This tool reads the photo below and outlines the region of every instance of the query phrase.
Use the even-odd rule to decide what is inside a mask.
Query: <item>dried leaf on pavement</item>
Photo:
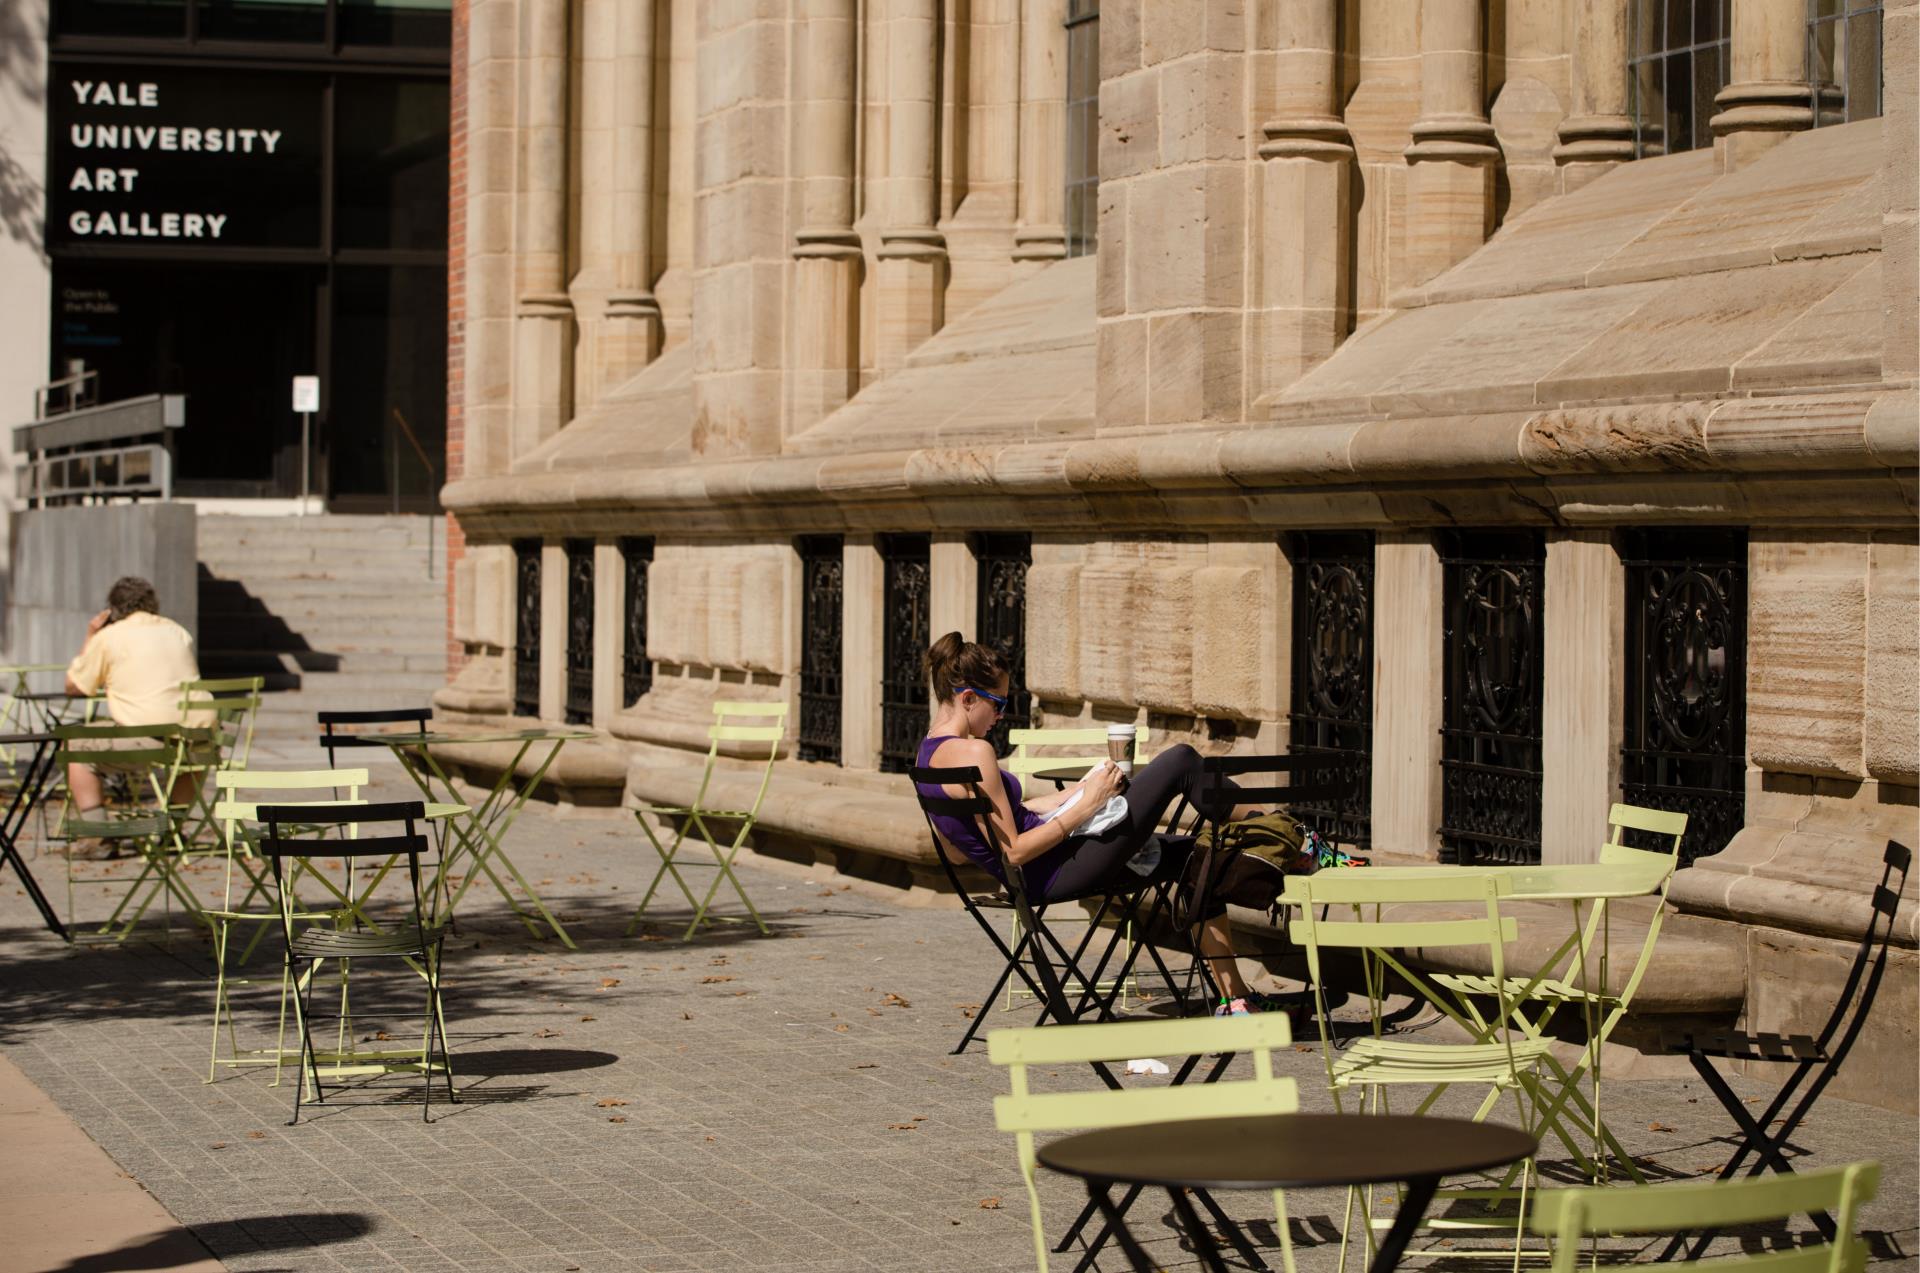
[[[602,1108],[622,1107],[631,1104],[626,1100],[618,1098],[604,1098],[596,1101],[596,1106]]]
[[[532,1037],[545,1039],[550,1038],[562,1037],[563,1032],[544,1027],[534,1032]]]
[[[714,984],[730,982],[736,979],[730,975],[711,975],[700,978],[699,984]]]
[[[605,990],[618,986],[622,981],[618,978],[602,978],[600,981],[600,989]]]
[[[996,1196],[986,1198],[980,1201],[978,1205],[980,1209],[993,1210],[1002,1209],[1002,1201],[1000,1197]]]
[[[896,993],[887,993],[882,1000],[885,1004],[902,1008],[911,1008],[911,1002]]]
[[[1671,1133],[1676,1130],[1674,1127],[1657,1121],[1648,1123],[1648,1130],[1656,1132],[1667,1133]]]

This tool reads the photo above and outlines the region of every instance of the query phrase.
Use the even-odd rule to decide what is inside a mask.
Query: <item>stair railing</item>
[[[429,494],[436,504],[439,481],[438,469],[406,420],[399,407],[391,407],[391,414],[426,470],[429,478]],[[390,485],[393,514],[399,514],[399,457],[398,434],[390,434],[392,479]],[[433,579],[435,571],[435,543],[437,536],[434,522],[435,514],[430,511],[428,515],[429,520],[427,578]]]

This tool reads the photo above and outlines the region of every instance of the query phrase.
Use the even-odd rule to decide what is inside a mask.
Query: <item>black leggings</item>
[[[1147,843],[1167,813],[1182,796],[1195,803],[1200,799],[1204,777],[1200,755],[1190,745],[1178,744],[1161,753],[1135,774],[1124,796],[1128,812],[1122,821],[1100,835],[1070,835],[1061,848],[1069,854],[1053,871],[1036,900],[1053,901],[1100,892],[1116,884],[1135,887],[1177,876],[1183,872],[1194,848],[1190,840],[1166,840],[1161,859],[1152,873],[1144,878],[1124,865]],[[1223,905],[1212,913],[1225,913]]]

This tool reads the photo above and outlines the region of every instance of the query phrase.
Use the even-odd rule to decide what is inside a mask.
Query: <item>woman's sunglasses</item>
[[[1008,697],[973,687],[961,685],[954,687],[956,691],[966,691],[991,702],[999,713],[1004,713],[1008,704]]]

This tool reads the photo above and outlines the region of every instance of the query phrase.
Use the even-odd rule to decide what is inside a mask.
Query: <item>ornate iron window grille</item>
[[[1442,542],[1445,606],[1443,657],[1442,848],[1447,860],[1467,865],[1532,863],[1540,860],[1542,777],[1541,716],[1544,653],[1543,610],[1544,535],[1528,531],[1463,531],[1449,533]]]
[[[1031,563],[1031,535],[1010,533],[978,534],[974,539],[977,574],[976,627],[979,641],[997,650],[1009,669],[1010,685],[1007,708],[988,737],[1003,757],[1011,750],[1007,738],[1009,729],[1031,727],[1033,710],[1024,675],[1026,600],[1026,576]]]
[[[1636,157],[1649,157],[1706,147],[1713,143],[1709,122],[1716,109],[1714,98],[1730,82],[1730,0],[1631,0],[1628,69]]]
[[[591,723],[593,712],[594,629],[595,620],[594,543],[589,540],[566,540],[565,545],[567,568],[567,631],[565,653],[566,686],[564,715],[567,722],[573,724]]]
[[[513,665],[513,709],[515,714],[524,717],[538,717],[540,711],[541,565],[541,542],[535,539],[515,540],[512,546],[515,559],[516,589],[515,643]]]
[[[646,653],[649,573],[654,547],[652,538],[627,538],[620,542],[624,578],[622,682],[623,703],[630,706],[651,689],[654,666]]]
[[[1325,756],[1359,778],[1347,800],[1294,808],[1331,840],[1364,848],[1370,845],[1370,780],[1373,668],[1374,537],[1371,533],[1303,532],[1292,536],[1293,594],[1289,752]],[[1312,770],[1295,780],[1316,781]]]
[[[1744,824],[1745,764],[1744,712],[1747,569],[1747,534],[1741,529],[1639,529],[1625,540],[1627,601],[1624,734],[1622,753],[1622,795],[1629,803],[1687,813],[1690,822],[1681,846],[1683,863],[1721,851]]]
[[[881,742],[879,767],[882,772],[904,772],[914,764],[929,721],[928,688],[923,672],[924,656],[929,644],[930,543],[927,535],[892,534],[880,538],[883,573],[883,662],[881,686]]]
[[[800,539],[796,544],[802,560],[802,639],[800,689],[800,719],[796,742],[799,759],[840,763],[842,758],[842,675],[843,541],[837,536],[813,536]]]

